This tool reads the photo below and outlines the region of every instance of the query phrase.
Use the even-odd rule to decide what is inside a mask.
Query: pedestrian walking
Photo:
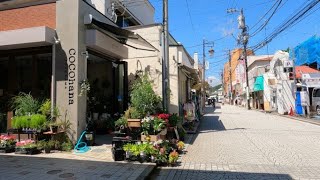
[[[215,103],[216,99],[214,98],[212,98],[212,105],[214,109],[215,107]]]

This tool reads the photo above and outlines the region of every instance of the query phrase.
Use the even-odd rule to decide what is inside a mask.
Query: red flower
[[[158,118],[163,119],[169,119],[170,115],[171,114],[167,114],[163,113],[164,114],[160,114],[159,113]]]

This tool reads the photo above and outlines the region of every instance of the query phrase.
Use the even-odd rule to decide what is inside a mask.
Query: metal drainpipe
[[[53,119],[54,113],[54,109],[56,105],[56,42],[55,40],[52,46],[52,68],[51,85],[51,119]]]

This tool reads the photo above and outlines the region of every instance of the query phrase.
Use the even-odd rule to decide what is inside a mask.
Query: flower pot
[[[99,116],[99,113],[93,113],[93,120],[97,121]]]
[[[165,136],[167,133],[167,128],[163,129],[160,133],[160,135],[161,135]]]
[[[145,152],[141,151],[140,154],[140,161],[141,163],[146,161],[146,159],[147,157]]]
[[[0,153],[10,153],[15,151],[15,147],[13,146],[2,146],[4,147],[0,147]]]
[[[127,119],[128,125],[128,127],[141,127],[141,120],[139,119]]]
[[[126,151],[125,156],[127,160],[131,159],[132,153],[130,151]]]
[[[30,154],[28,155],[38,154],[39,152],[36,147],[28,148],[20,147],[16,147],[15,150],[15,154]]]
[[[155,156],[151,155],[150,159],[153,164],[154,162],[155,164],[156,160]]]
[[[49,147],[45,147],[47,148],[44,148],[45,153],[50,153],[51,152],[51,148]]]

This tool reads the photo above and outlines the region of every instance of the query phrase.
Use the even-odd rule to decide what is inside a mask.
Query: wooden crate
[[[128,127],[141,127],[141,120],[139,119],[130,119],[126,120],[128,121]]]

